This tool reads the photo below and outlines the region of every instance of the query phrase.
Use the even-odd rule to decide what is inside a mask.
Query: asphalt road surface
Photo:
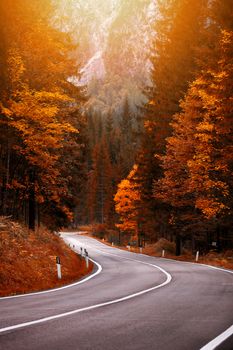
[[[155,258],[140,254],[136,254],[114,248],[103,244],[91,238],[79,235],[65,234],[65,239],[76,251],[80,251],[80,247],[86,248],[90,257],[97,262],[93,276],[70,287],[43,293],[36,293],[20,297],[0,298],[0,350],[7,350],[35,349],[62,350],[76,349],[81,350],[150,350],[196,350],[200,349],[209,350],[214,349],[233,350],[233,273],[197,264],[179,262],[161,258]]]

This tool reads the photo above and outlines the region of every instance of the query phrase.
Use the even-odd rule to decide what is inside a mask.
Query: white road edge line
[[[130,294],[124,297],[94,305],[74,310],[56,315],[43,318],[36,320],[23,323],[11,326],[5,327],[0,329],[0,333],[2,333],[13,330],[26,327],[37,324],[43,323],[52,320],[57,319],[75,314],[85,311],[96,309],[101,307],[110,305],[125,301],[133,298],[147,293],[162,287],[166,285],[171,282],[172,278],[172,276],[166,271],[160,267],[156,265],[148,263],[142,262],[139,260],[122,257],[115,255],[121,259],[125,259],[130,260],[147,265],[151,266],[157,269],[158,269],[165,274],[167,278],[166,278],[165,282],[162,283],[153,287],[137,292],[133,294]],[[113,256],[114,254],[109,253]],[[96,261],[95,263],[99,265]]]
[[[102,270],[102,266],[98,263],[90,258],[88,259],[93,262],[97,267],[97,271],[93,273],[87,277],[77,282],[63,286],[60,287],[47,290],[36,292],[22,294],[10,296],[0,297],[0,301],[3,300],[7,299],[11,299],[25,297],[37,295],[50,293],[63,290],[68,288],[73,287],[86,282],[94,277],[99,274]]]
[[[211,341],[199,350],[213,350],[233,334],[233,325],[232,325],[225,331]]]
[[[213,269],[219,270],[225,272],[233,274],[233,271],[231,270],[226,269],[218,267],[205,264],[197,264],[199,265]]]

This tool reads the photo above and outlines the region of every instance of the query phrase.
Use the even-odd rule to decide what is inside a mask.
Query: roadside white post
[[[58,279],[61,279],[62,277],[61,272],[61,268],[60,257],[57,256],[56,259],[57,271]]]
[[[86,267],[88,270],[89,264],[88,253],[89,252],[85,251],[85,255]]]
[[[162,253],[162,257],[166,256],[165,255],[165,250],[163,248]]]
[[[112,242],[112,246],[114,246],[114,242]]]
[[[199,256],[199,251],[197,251],[196,254],[196,260],[195,258],[196,262],[198,262]]]
[[[140,253],[142,253],[142,247],[140,247]]]

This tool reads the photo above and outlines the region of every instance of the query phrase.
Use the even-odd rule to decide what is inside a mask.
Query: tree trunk
[[[221,248],[221,229],[219,223],[217,223],[216,234],[217,252],[220,253],[222,249]]]
[[[29,178],[30,180],[29,198],[29,202],[28,211],[29,219],[28,226],[29,224],[29,229],[34,231],[35,229],[36,210],[35,193],[35,174],[33,170],[30,174]]]
[[[180,256],[181,254],[181,238],[179,234],[177,234],[176,237],[176,256]]]

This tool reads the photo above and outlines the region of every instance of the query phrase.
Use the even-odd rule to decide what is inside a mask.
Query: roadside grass
[[[78,280],[93,270],[93,263],[89,262],[89,269],[86,268],[85,260],[72,251],[58,236],[45,229],[40,229],[36,232],[29,231],[27,228],[5,217],[0,217],[0,254],[1,258],[0,267],[0,296],[12,295],[38,291],[49,289],[72,283]],[[58,279],[57,275],[56,256],[60,257],[61,262],[62,280]]]
[[[199,255],[199,258],[197,263],[200,263],[218,267],[222,267],[228,269],[232,269],[233,271],[233,251],[227,251],[222,253],[210,252],[207,254],[203,255]],[[181,256],[176,256],[175,254],[165,250],[165,254],[164,257],[170,259],[178,260],[179,261],[196,262],[196,255],[191,253],[192,252],[185,251],[185,253],[180,255]],[[158,257],[162,257],[162,248],[160,251],[157,249],[156,244],[151,244],[153,245],[148,245],[144,248],[143,249],[143,253],[152,256]],[[139,252],[139,248],[135,248],[137,249],[135,251]]]

